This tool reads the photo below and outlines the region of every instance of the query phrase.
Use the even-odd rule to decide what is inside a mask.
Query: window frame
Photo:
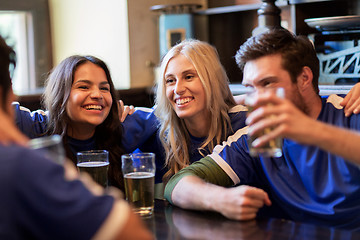
[[[34,42],[33,57],[27,60],[36,68],[32,70],[34,70],[35,74],[36,89],[32,89],[27,93],[19,93],[22,94],[31,94],[31,92],[39,88],[43,87],[46,75],[46,73],[50,71],[53,65],[52,56],[52,51],[51,32],[49,8],[48,0],[1,0],[0,5],[0,11],[24,11],[31,14],[32,20],[32,26],[28,26],[27,31],[31,31],[33,32],[28,32],[28,36],[32,37]]]

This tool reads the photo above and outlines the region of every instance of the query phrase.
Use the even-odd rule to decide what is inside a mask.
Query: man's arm
[[[171,178],[165,188],[165,198],[177,206],[188,209],[199,210],[207,210],[216,211],[231,219],[242,220],[254,219],[259,209],[265,205],[272,205],[266,192],[260,189],[244,185],[236,187],[226,188],[232,186],[233,183],[229,176],[208,156],[194,163],[190,166],[182,170]]]
[[[313,145],[317,146],[322,149],[333,154],[340,156],[345,159],[354,163],[360,165],[360,133],[356,131],[342,128],[338,127],[318,121],[313,121],[313,123],[308,126],[312,126],[308,132],[308,137],[304,138],[303,144]]]
[[[289,100],[273,97],[265,97],[260,100],[271,104],[261,107],[251,113],[248,117],[246,121],[249,126],[249,134],[253,135],[265,128],[271,127],[275,129],[269,133],[258,138],[253,142],[253,146],[258,147],[275,138],[280,137],[291,139],[301,144],[317,146],[323,150],[339,156],[356,164],[360,164],[360,133],[354,130],[345,129],[322,122],[306,115],[291,103]]]

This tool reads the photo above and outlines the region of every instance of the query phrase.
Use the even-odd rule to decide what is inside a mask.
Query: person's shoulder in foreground
[[[132,234],[140,238],[151,239],[151,235],[145,229],[139,219],[134,216],[126,202],[113,196],[102,194],[101,188],[91,191],[76,177],[75,168],[65,173],[63,167],[45,158],[39,153],[16,145],[6,146],[0,145],[0,152],[3,157],[0,160],[0,190],[3,194],[0,204],[2,210],[0,216],[0,238],[5,239],[25,239],[29,238],[44,239],[123,239]],[[66,167],[72,167],[71,163]],[[87,184],[93,184],[89,180]]]

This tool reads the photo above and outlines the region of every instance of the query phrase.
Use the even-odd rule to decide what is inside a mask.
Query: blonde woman
[[[208,43],[197,40],[186,40],[172,47],[163,58],[160,67],[160,76],[155,99],[156,105],[155,114],[159,121],[159,132],[144,143],[140,150],[155,152],[157,164],[156,183],[167,180],[178,171],[212,152],[212,149],[237,131],[245,126],[246,108],[241,105],[235,105],[242,100],[237,97],[236,102],[229,88],[229,82],[225,71],[220,62],[216,49]],[[359,84],[357,84],[343,103],[346,114],[358,113],[359,108]]]
[[[166,172],[163,179],[166,180],[181,169],[196,161],[210,153],[215,145],[219,144],[235,131],[245,126],[246,108],[240,105],[236,106],[234,98],[229,88],[229,83],[228,78],[224,69],[220,62],[216,49],[208,43],[197,40],[185,40],[171,49],[164,57],[161,63],[161,80],[158,85],[156,97],[156,108],[155,113],[160,122],[159,136],[165,151],[165,160]]]

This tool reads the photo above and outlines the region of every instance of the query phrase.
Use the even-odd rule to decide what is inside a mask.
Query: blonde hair
[[[171,48],[163,58],[160,68],[161,81],[159,81],[155,101],[157,106],[155,113],[160,121],[160,138],[165,149],[166,156],[165,163],[168,170],[164,177],[165,182],[174,174],[183,168],[189,165],[190,161],[189,156],[189,151],[190,137],[183,119],[179,119],[166,96],[165,78],[164,78],[167,66],[170,60],[181,54],[187,58],[193,65],[197,73],[204,88],[207,102],[207,107],[210,113],[210,127],[208,135],[198,150],[203,156],[207,154],[217,145],[227,138],[227,133],[232,130],[228,110],[236,104],[229,88],[229,81],[225,71],[220,62],[218,54],[215,48],[208,43],[197,40],[189,39],[191,40],[185,40]]]

